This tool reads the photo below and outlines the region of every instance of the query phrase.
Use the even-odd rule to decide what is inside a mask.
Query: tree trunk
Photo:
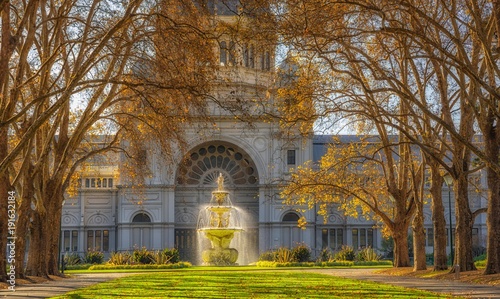
[[[28,266],[26,271],[26,275],[36,276],[49,278],[50,271],[49,270],[49,264],[50,256],[55,253],[50,253],[51,245],[50,247],[52,235],[58,228],[53,227],[47,213],[43,214],[35,210],[32,215],[32,220],[31,241],[29,249]],[[46,211],[50,214],[50,209]],[[57,252],[55,252],[56,256]]]
[[[49,275],[60,275],[58,267],[60,227],[62,193],[61,188],[55,187],[59,184],[54,184],[52,180],[45,184],[46,191],[43,194],[43,202],[45,210],[43,213],[37,208],[33,213],[33,224],[31,232],[31,241],[29,251],[28,266],[26,272],[29,275],[44,277],[49,277]]]
[[[40,229],[40,218],[38,213],[35,210],[32,214],[30,228],[29,226],[30,234],[30,245],[28,251],[28,259],[25,274],[28,276],[34,276],[38,273],[37,266],[39,263],[39,259],[38,251],[34,248],[39,248],[41,243],[41,235],[39,231]]]
[[[16,277],[21,278],[25,278],[25,260],[26,244],[28,237],[31,207],[31,201],[33,197],[33,193],[32,191],[33,185],[28,183],[29,182],[24,181],[23,186],[23,192],[21,201],[18,208],[18,217],[16,223],[16,230],[18,234],[17,242],[16,247],[16,257],[15,262],[18,267],[16,267]]]
[[[470,209],[468,198],[468,184],[467,175],[463,173],[455,182],[456,184],[454,189],[455,193],[455,207],[456,222],[455,245],[454,263],[460,266],[460,272],[467,271],[476,270],[473,260],[472,251],[472,230],[474,221],[472,213]],[[454,273],[454,267],[450,270]]]
[[[61,274],[59,270],[59,257],[60,251],[59,249],[61,245],[59,240],[60,240],[61,223],[62,209],[62,198],[61,192],[56,191],[51,199],[50,206],[52,211],[50,215],[54,215],[48,219],[48,227],[51,227],[49,247],[48,264],[48,273],[51,275],[56,275],[60,276]]]
[[[408,242],[408,226],[401,224],[396,227],[392,233],[394,242],[394,267],[410,267],[409,251]]]
[[[443,179],[439,171],[439,165],[435,165],[438,166],[434,168],[432,164],[431,169],[431,179],[432,183],[430,189],[432,199],[431,204],[434,235],[434,271],[444,270],[448,269],[447,262],[448,259],[446,249],[447,241],[446,228],[446,224],[442,194]]]
[[[0,270],[0,281],[6,282],[7,278],[5,269],[7,269],[7,260],[6,251],[8,232],[8,223],[7,219],[8,211],[7,213],[9,191],[13,191],[13,188],[11,187],[9,177],[7,173],[2,172],[0,175]],[[7,127],[3,127],[5,128],[0,128],[0,162],[6,156],[8,151],[8,147],[7,140],[8,140]]]
[[[417,208],[416,213],[413,219],[412,225],[413,231],[413,237],[414,259],[414,271],[421,270],[427,270],[426,263],[425,240],[424,218],[423,209],[423,203],[420,199],[416,201]]]
[[[8,232],[7,223],[7,219],[8,211],[7,213],[8,199],[8,193],[6,192],[11,191],[8,178],[6,174],[0,173],[0,216],[0,270],[0,282],[6,282],[7,278],[5,269],[7,269],[7,258],[6,253]]]
[[[500,273],[500,217],[497,215],[500,215],[500,174],[496,173],[490,167],[487,170],[488,194],[487,225],[488,232],[487,243],[487,263],[483,274],[495,274]]]

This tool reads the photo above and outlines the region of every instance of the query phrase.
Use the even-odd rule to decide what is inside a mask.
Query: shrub
[[[153,264],[155,261],[153,252],[149,251],[148,251],[146,247],[142,247],[141,249],[136,249],[134,250],[132,255],[133,261],[138,263],[141,264]]]
[[[486,263],[487,255],[485,254],[483,254],[473,258],[475,266],[478,267],[486,267]]]
[[[281,247],[277,249],[275,253],[275,261],[279,263],[284,263],[295,262],[295,258],[291,250],[285,247]]]
[[[429,253],[427,254],[426,255],[426,264],[429,265],[433,265],[434,263],[434,253]]]
[[[486,256],[487,258],[486,254],[481,254],[481,255],[474,257],[473,260],[475,262],[479,261],[483,261],[486,260]]]
[[[188,262],[179,262],[179,263],[163,265],[142,264],[130,265],[109,265],[111,264],[103,265],[94,265],[89,268],[89,270],[107,270],[130,269],[174,269],[187,268],[192,266],[192,264]]]
[[[256,266],[261,267],[277,267],[277,265],[278,263],[273,261],[263,260],[262,261],[258,261],[256,264]]]
[[[480,245],[473,245],[472,248],[472,252],[473,258],[484,256],[484,259],[486,259],[486,248]]]
[[[328,248],[323,248],[318,257],[317,261],[320,262],[325,262],[332,261],[333,259],[333,255],[330,249]]]
[[[64,255],[64,265],[67,266],[79,265],[82,261],[80,255],[76,253],[70,253],[72,254],[68,254]]]
[[[102,263],[104,258],[104,254],[102,252],[94,250],[89,249],[85,254],[84,259],[84,263],[89,264],[100,264]]]
[[[380,260],[381,256],[378,255],[373,248],[370,247],[366,247],[358,251],[357,256],[357,260],[360,261],[376,261]]]
[[[486,260],[481,260],[474,262],[474,265],[477,267],[486,267]]]
[[[301,244],[299,244],[292,249],[292,253],[294,261],[301,262],[307,262],[310,260],[311,256],[311,251],[309,247],[303,243]]]
[[[261,253],[258,260],[261,261],[270,261],[270,262],[274,261],[275,257],[275,252],[270,250]]]
[[[167,264],[168,263],[168,259],[167,259],[162,251],[156,250],[157,251],[152,251],[150,252],[152,259],[151,265],[152,264],[159,265]]]
[[[130,253],[128,252],[112,252],[108,261],[108,264],[115,265],[123,265],[130,264],[132,259],[132,257]]]
[[[164,255],[169,263],[176,263],[180,262],[180,256],[179,252],[177,248],[173,248],[169,249],[170,248],[165,248],[163,252]]]
[[[351,246],[343,245],[341,249],[341,250],[336,253],[335,252],[334,258],[335,260],[346,261],[354,261],[355,257],[355,253],[353,248]]]
[[[307,263],[301,262],[288,262],[284,263],[268,261],[260,261],[256,263],[256,266],[261,267],[269,267],[273,268],[282,267],[312,267],[316,266],[316,264],[311,262]]]

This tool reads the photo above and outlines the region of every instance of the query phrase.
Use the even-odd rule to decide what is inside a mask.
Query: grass
[[[205,270],[201,267],[197,270],[179,270],[138,274],[102,283],[86,288],[74,291],[55,298],[70,298],[74,299],[93,298],[210,298],[425,298],[448,298],[448,296],[370,282],[341,278],[327,275],[291,270],[278,270],[246,269],[238,267]]]
[[[98,270],[80,269],[78,270],[65,270],[64,273],[67,274],[81,274],[104,273],[127,273],[150,272],[164,272],[169,270],[161,269],[104,269]],[[194,266],[187,268],[183,268],[184,271],[200,271],[217,270],[238,269],[246,271],[255,270],[271,270],[266,267],[253,266],[249,266],[245,265],[243,266],[219,266],[221,267],[213,266]],[[355,265],[353,266],[346,266],[324,267],[318,266],[308,267],[308,269],[323,269],[327,268],[344,269],[366,269],[370,268],[383,269],[390,269],[394,268],[390,265],[373,265],[359,266]],[[303,270],[305,267],[284,267],[282,268],[274,268],[274,270]]]

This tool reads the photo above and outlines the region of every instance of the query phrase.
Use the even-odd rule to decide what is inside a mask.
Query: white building
[[[90,248],[108,253],[114,251],[129,251],[143,246],[149,249],[178,248],[183,259],[197,263],[198,234],[196,230],[198,213],[203,205],[208,203],[212,192],[217,186],[216,176],[222,173],[233,204],[244,212],[244,231],[241,235],[247,242],[234,245],[240,252],[240,264],[256,261],[260,252],[282,246],[291,247],[298,243],[306,243],[316,255],[322,248],[329,247],[336,249],[345,244],[358,248],[368,246],[381,249],[381,235],[375,224],[362,218],[356,219],[348,218],[332,207],[327,223],[312,210],[302,214],[287,206],[283,206],[279,193],[278,182],[293,168],[309,160],[319,160],[330,140],[329,136],[303,137],[292,132],[284,132],[277,123],[256,119],[252,127],[235,119],[229,112],[214,105],[209,107],[213,116],[217,116],[216,126],[209,129],[194,124],[188,133],[189,149],[180,153],[172,160],[180,162],[174,165],[165,165],[154,150],[148,151],[147,160],[153,174],[141,194],[122,186],[119,171],[119,158],[109,160],[107,165],[89,169],[82,173],[82,186],[78,196],[66,200],[63,210],[61,251],[66,254],[73,252],[82,254]],[[220,42],[221,77],[230,80],[214,82],[216,86],[214,96],[224,102],[250,102],[254,98],[266,99],[272,106],[273,99],[267,95],[273,84],[273,49],[260,49],[252,45],[239,45],[228,39]],[[430,210],[426,214],[429,242],[433,241]],[[485,234],[485,219],[482,215],[477,228],[477,236]],[[305,231],[297,227],[297,219],[304,215],[308,222]],[[219,19],[230,20],[232,14],[219,8]],[[248,109],[258,115],[261,111],[249,104]],[[475,204],[485,206],[484,200],[476,199]],[[228,52],[229,45],[236,47],[234,52]],[[432,244],[428,243],[428,250],[432,253]],[[446,190],[443,199],[448,200]]]

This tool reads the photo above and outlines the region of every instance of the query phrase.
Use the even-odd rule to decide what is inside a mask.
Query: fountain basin
[[[207,238],[211,241],[212,248],[228,248],[234,236],[234,232],[243,231],[243,229],[239,228],[202,228],[197,231],[203,232]]]
[[[212,248],[206,250],[202,252],[202,259],[205,265],[211,265],[224,266],[229,265],[235,265],[238,258],[238,251],[233,248],[228,248],[222,249]]]

